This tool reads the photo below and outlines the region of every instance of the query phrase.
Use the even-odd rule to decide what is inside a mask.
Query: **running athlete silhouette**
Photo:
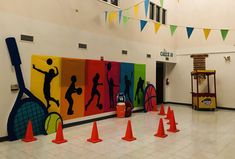
[[[130,80],[129,80],[127,75],[124,76],[125,83],[125,87],[124,94],[127,98],[128,97],[129,100],[132,104],[132,101],[130,97],[130,93],[131,79],[133,75],[133,73],[132,71],[131,76]]]
[[[33,65],[33,69],[37,70],[39,72],[44,74],[45,75],[44,79],[44,83],[43,90],[44,96],[47,102],[47,109],[50,109],[48,108],[52,105],[50,105],[50,101],[52,101],[56,103],[57,107],[59,107],[59,100],[57,100],[52,97],[51,96],[51,92],[50,94],[51,88],[51,81],[59,74],[58,72],[58,68],[54,66],[56,70],[56,71],[55,73],[54,69],[50,69],[48,72],[40,70],[41,69],[36,68],[34,64]]]
[[[71,76],[71,83],[67,90],[65,95],[65,99],[68,101],[69,105],[67,112],[67,115],[73,115],[74,112],[72,108],[73,106],[74,101],[73,100],[72,95],[73,93],[77,93],[79,96],[82,92],[82,88],[77,88],[76,89],[75,84],[77,80],[77,79],[75,75]]]
[[[144,83],[144,79],[143,81],[141,77],[140,76],[137,84],[137,88],[135,94],[135,101],[137,99],[139,105],[140,103],[140,99],[139,92],[141,89],[141,91],[144,95],[144,87],[143,89]]]
[[[86,109],[87,111],[88,107],[92,101],[96,94],[98,97],[96,106],[101,110],[103,106],[103,105],[99,103],[100,101],[100,94],[97,88],[97,86],[102,85],[103,85],[103,83],[99,83],[99,79],[100,77],[99,73],[96,73],[94,77],[93,78],[93,85],[91,95],[91,97],[85,107],[85,111]]]
[[[108,69],[107,76],[107,80],[109,88],[109,94],[110,108],[114,108],[114,87],[119,87],[119,85],[114,84],[113,78],[111,76],[109,79],[109,72],[111,69],[112,68],[111,63],[108,63],[107,66],[107,71]]]

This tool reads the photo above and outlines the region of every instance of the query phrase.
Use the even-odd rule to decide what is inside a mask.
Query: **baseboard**
[[[181,105],[188,106],[192,106],[192,104],[188,103],[183,103],[177,102],[173,102],[167,101],[169,102],[164,102],[164,104],[172,104]]]
[[[164,104],[174,104],[179,105],[190,106],[191,108],[192,104],[186,103],[172,102],[164,102]],[[227,107],[217,106],[217,109],[230,110],[235,111],[235,108]]]
[[[0,137],[0,142],[8,141],[8,136],[2,136],[4,137]]]
[[[217,109],[230,110],[231,110],[235,111],[235,108],[226,107],[218,106],[217,105]]]

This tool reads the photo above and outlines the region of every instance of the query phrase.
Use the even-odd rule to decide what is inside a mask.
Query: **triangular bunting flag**
[[[223,39],[224,40],[225,40],[229,31],[228,29],[221,29],[220,32],[221,30],[221,35]]]
[[[138,16],[139,8],[139,4],[138,4],[134,6],[134,16],[137,17]]]
[[[130,17],[124,16],[123,17],[123,24],[126,24],[128,22],[129,18]]]
[[[194,30],[194,28],[192,27],[186,27],[188,39],[191,37],[192,33]]]
[[[155,34],[156,33],[157,33],[161,25],[160,23],[154,23]]]
[[[207,40],[211,31],[211,29],[204,28],[203,30],[206,41]]]
[[[113,15],[113,20],[116,21],[117,20],[118,12],[114,12]]]
[[[105,23],[107,20],[107,16],[108,12],[106,10],[105,12]]]
[[[170,25],[171,36],[172,34],[172,37],[175,32],[177,28],[177,26],[175,25]]]
[[[145,14],[146,18],[148,14],[149,3],[149,0],[144,0]]]
[[[125,9],[127,10],[123,10],[123,14],[128,17],[130,17],[130,11],[129,13],[130,9]]]
[[[110,12],[108,17],[109,23],[111,23],[115,20],[117,19],[117,12]]]
[[[147,23],[148,22],[144,20],[140,20],[140,24],[141,30],[142,32],[143,30]]]
[[[113,18],[113,12],[109,12],[108,15],[108,22],[111,23]]]
[[[165,0],[160,0],[160,6],[163,7],[164,1]]]
[[[119,25],[121,22],[122,14],[122,10],[119,10]]]

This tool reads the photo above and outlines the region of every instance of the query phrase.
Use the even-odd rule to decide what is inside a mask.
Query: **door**
[[[157,100],[157,104],[159,104],[163,103],[163,99],[164,97],[163,98],[164,91],[163,93],[164,87],[163,88],[164,84],[164,63],[160,62],[156,62],[156,84]]]

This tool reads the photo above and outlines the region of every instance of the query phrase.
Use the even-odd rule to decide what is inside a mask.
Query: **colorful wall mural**
[[[116,97],[119,92],[124,92],[128,101],[132,102],[135,107],[139,107],[143,106],[143,90],[145,87],[146,82],[145,77],[145,64],[140,64],[126,63],[110,61],[90,60],[46,56],[32,55],[31,80],[31,91],[36,96],[45,104],[49,112],[58,112],[64,120],[74,119],[80,117],[93,115],[116,110]]]

